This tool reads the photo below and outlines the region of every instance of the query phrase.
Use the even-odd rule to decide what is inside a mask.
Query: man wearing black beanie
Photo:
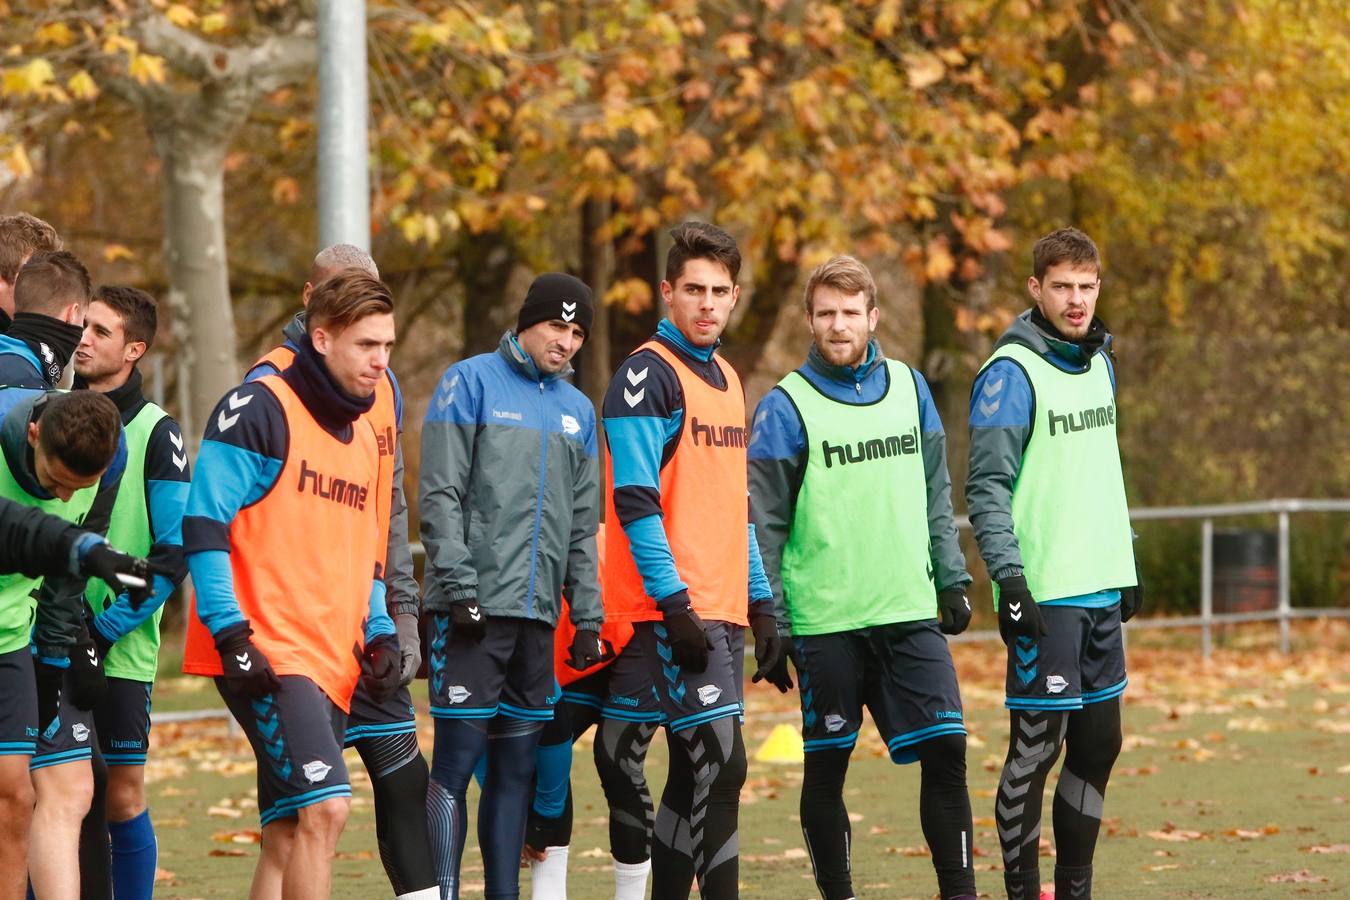
[[[604,654],[598,632],[602,621],[595,540],[600,504],[595,411],[585,396],[565,380],[594,318],[594,297],[586,284],[567,274],[549,273],[534,279],[520,310],[515,331],[504,334],[497,349],[449,366],[434,393],[423,427],[420,484],[421,534],[426,551],[425,606],[431,615],[428,646],[430,706],[436,728],[429,802],[431,835],[444,896],[455,898],[467,824],[464,794],[479,757],[488,754],[487,775],[478,814],[487,896],[515,896],[538,741],[555,703],[552,642],[564,591],[576,631],[570,662],[579,669],[595,664]]]

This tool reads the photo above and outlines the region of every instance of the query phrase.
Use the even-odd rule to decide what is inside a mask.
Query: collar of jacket
[[[147,401],[143,393],[143,378],[138,368],[133,367],[128,380],[118,387],[103,393],[118,407],[124,426]],[[73,380],[73,389],[88,389],[88,382],[77,374]]]
[[[856,367],[846,366],[834,366],[826,361],[813,341],[808,353],[807,365],[811,371],[827,379],[852,387],[862,383],[884,364],[885,357],[876,338],[869,338],[867,354],[863,362]]]
[[[662,339],[675,350],[697,361],[706,363],[711,360],[715,351],[722,343],[720,338],[710,347],[699,347],[690,342],[669,319],[662,319],[658,324],[656,335]]]
[[[282,332],[285,343],[289,344],[293,349],[297,349],[307,333],[306,320],[306,311],[302,309],[294,315],[292,319],[283,327]]]
[[[1113,338],[1103,321],[1095,316],[1090,324],[1088,336],[1081,342],[1066,341],[1039,313],[1039,309],[1033,306],[1016,317],[1008,329],[996,344],[996,348],[1009,343],[1021,344],[1043,356],[1052,356],[1061,361],[1061,368],[1071,367],[1077,369],[1083,368],[1091,357],[1101,350],[1111,353]],[[1039,322],[1047,322],[1044,327]]]
[[[34,405],[44,395],[35,392],[34,398],[21,400],[7,413],[0,425],[0,447],[14,477],[19,486],[32,496],[43,500],[54,497],[40,486],[35,476],[35,462],[32,448],[27,439],[28,425],[34,418]]]
[[[542,385],[572,376],[574,370],[569,363],[557,373],[549,374],[541,372],[530,357],[519,344],[516,336],[509,328],[503,335],[498,346],[498,353],[507,363],[511,369],[527,380]]]

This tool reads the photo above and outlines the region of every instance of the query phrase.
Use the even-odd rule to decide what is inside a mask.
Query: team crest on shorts
[[[701,703],[706,706],[716,702],[722,694],[722,690],[715,685],[703,685],[698,689],[697,694]]]
[[[327,775],[331,771],[332,767],[320,760],[314,760],[303,765],[302,770],[308,782],[312,784],[323,780]]]
[[[843,728],[846,723],[846,719],[842,716],[837,714],[827,714],[824,720],[824,724],[826,731],[831,733],[839,731]]]
[[[462,703],[468,699],[471,695],[471,691],[461,685],[452,685],[447,690],[447,698],[449,703]]]
[[[89,738],[90,730],[84,723],[77,722],[72,727],[71,732],[74,739],[79,742],[84,742]]]
[[[1050,694],[1057,694],[1063,692],[1069,683],[1060,675],[1051,675],[1046,677],[1046,691]]]

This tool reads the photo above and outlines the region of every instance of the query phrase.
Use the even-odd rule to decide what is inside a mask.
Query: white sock
[[[545,847],[546,856],[543,861],[531,862],[531,900],[566,900],[566,884],[569,847],[565,846]]]
[[[620,862],[616,859],[614,863],[615,891],[615,900],[645,900],[648,877],[651,869],[651,859],[635,864],[628,864]]]
[[[441,895],[439,885],[430,887],[398,895],[395,900],[441,900]]]

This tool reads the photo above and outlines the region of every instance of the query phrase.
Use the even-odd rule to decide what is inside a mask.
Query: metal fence
[[[1273,500],[1203,506],[1145,507],[1131,510],[1131,519],[1135,521],[1200,520],[1201,534],[1201,591],[1199,615],[1134,619],[1124,627],[1128,630],[1151,629],[1200,628],[1202,657],[1208,660],[1212,653],[1214,627],[1221,625],[1268,621],[1279,623],[1281,653],[1289,652],[1290,624],[1294,619],[1332,617],[1350,618],[1350,608],[1293,608],[1290,596],[1290,516],[1297,513],[1325,512],[1350,513],[1350,500],[1277,499]],[[1215,613],[1213,606],[1213,550],[1214,520],[1249,516],[1268,515],[1276,517],[1278,533],[1278,566],[1277,607],[1272,610]],[[151,714],[154,723],[179,722],[223,718],[233,722],[227,711],[222,708]],[[959,642],[1000,639],[997,630],[979,630],[949,638]],[[957,518],[958,529],[969,530],[971,526],[968,517]],[[425,552],[419,542],[412,545],[413,557],[420,557]]]

